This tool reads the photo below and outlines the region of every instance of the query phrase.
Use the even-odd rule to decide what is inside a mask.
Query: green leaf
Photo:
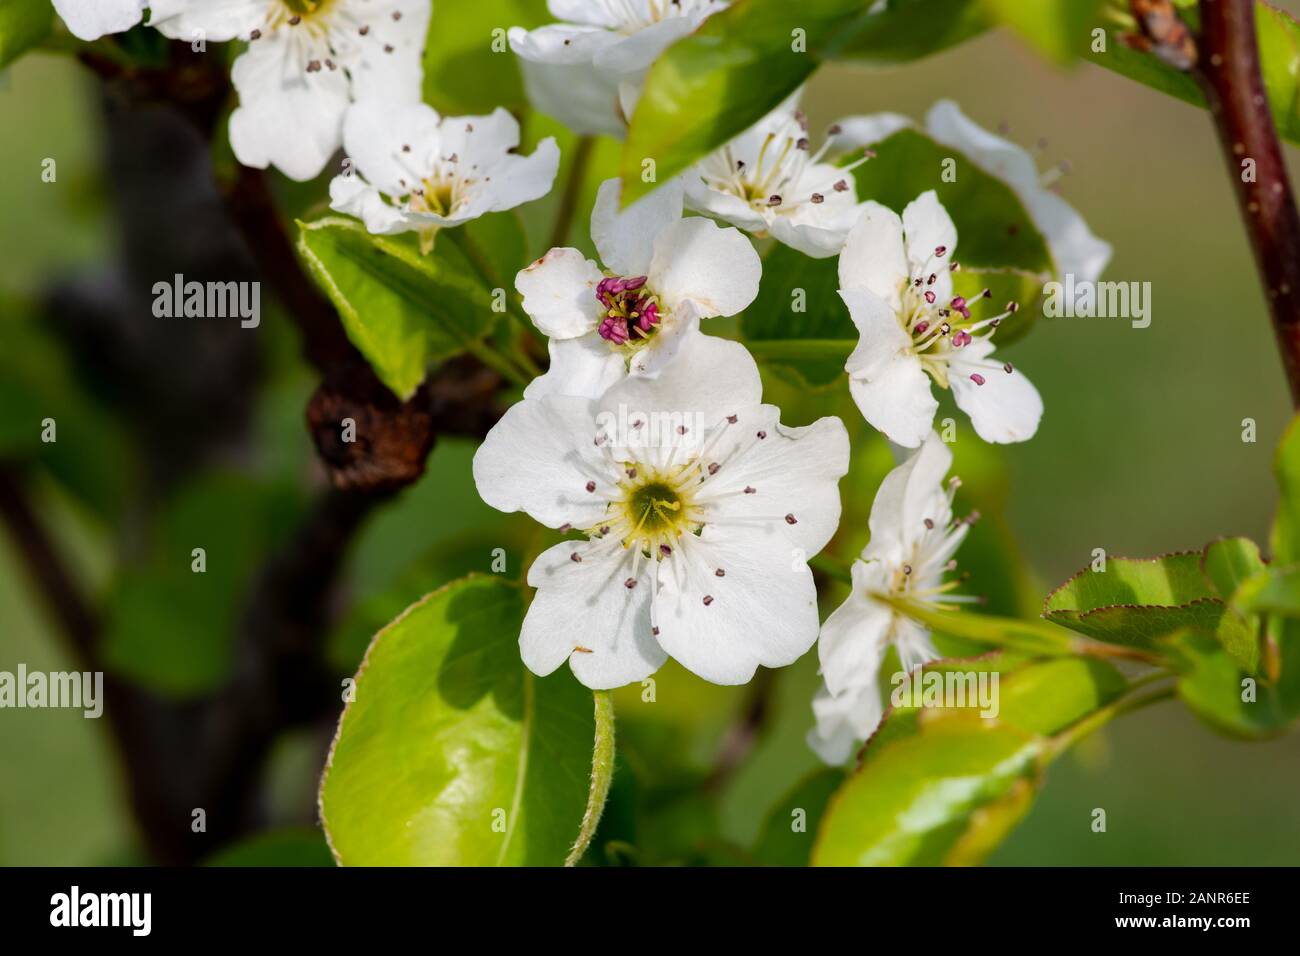
[[[1217,540],[1206,546],[1201,559],[1202,569],[1207,579],[1225,601],[1231,601],[1243,583],[1264,571],[1266,566],[1255,543],[1247,538],[1237,537]]]
[[[624,204],[628,204],[679,173],[703,155],[747,129],[796,91],[816,69],[822,57],[839,47],[866,16],[864,0],[803,0],[795,5],[781,0],[749,0],[734,4],[707,19],[696,32],[672,45],[651,67],[630,124],[621,167]],[[649,159],[655,163],[655,181],[643,180],[643,163]]]
[[[1300,716],[1300,622],[1289,618],[1277,629],[1282,671],[1277,680],[1247,673],[1222,644],[1207,635],[1184,631],[1165,640],[1181,673],[1177,687],[1179,696],[1196,715],[1215,730],[1241,739],[1262,739],[1283,734]]]
[[[493,330],[498,315],[493,309],[493,289],[507,288],[499,263],[509,257],[516,263],[524,261],[522,233],[514,216],[497,213],[440,234],[430,255],[422,255],[413,236],[386,237],[369,235],[360,223],[343,217],[329,217],[299,225],[299,255],[338,310],[348,337],[374,368],[379,378],[402,400],[408,399],[423,381],[429,364],[442,361],[468,350],[486,357],[489,352],[479,342]]]
[[[1283,568],[1266,568],[1241,583],[1232,602],[1245,613],[1279,615],[1287,617],[1300,617],[1300,565],[1293,565]]]
[[[301,509],[300,493],[295,487],[261,483],[240,475],[217,472],[208,475],[181,490],[159,513],[146,560],[120,572],[109,598],[103,653],[108,668],[161,694],[182,699],[202,695],[220,686],[229,672],[243,608],[263,561],[286,539]],[[203,571],[195,571],[194,549],[203,549]]]
[[[525,607],[519,587],[498,577],[471,576],[431,593],[376,636],[356,677],[355,698],[344,710],[321,786],[321,814],[336,860],[347,865],[558,865],[582,854],[607,790],[612,758],[612,729],[607,700],[595,699],[565,668],[543,679],[531,675],[520,662],[517,640]]]
[[[476,0],[472,3],[434,3],[423,58],[424,80],[424,99],[444,115],[487,114],[499,106],[518,112],[528,106],[517,58],[505,43],[505,31],[514,25],[530,29],[554,19],[548,15],[545,0]]]
[[[980,0],[889,0],[884,8],[861,21],[859,28],[835,50],[835,57],[873,65],[892,65],[914,61],[974,38],[994,25],[994,21]]]
[[[1214,632],[1224,615],[1225,605],[1201,570],[1201,553],[1183,552],[1150,559],[1107,557],[1103,570],[1084,569],[1048,596],[1043,617],[1099,640],[1139,648],[1156,648],[1155,639],[1185,628]]]
[[[1043,54],[1059,63],[1068,64],[1085,48],[1089,39],[1089,26],[1095,20],[1100,0],[982,0],[992,18],[1008,26]]]
[[[1280,135],[1293,142],[1300,142],[1300,23],[1290,14],[1260,0],[1255,4],[1256,38],[1261,60],[1261,68],[1271,112]],[[1165,62],[1154,54],[1136,50],[1125,44],[1122,35],[1132,30],[1120,29],[1098,20],[1107,30],[1105,52],[1095,52],[1089,47],[1085,54],[1092,62],[1155,89],[1202,108],[1206,106],[1205,98],[1193,76]],[[1181,14],[1194,30],[1197,21],[1195,8],[1188,8]]]
[[[819,832],[813,859],[815,865],[966,865],[980,862],[1028,811],[1047,763],[1062,751],[1061,741],[1053,739],[1120,698],[1129,685],[1116,670],[1103,662],[1073,658],[1026,663],[1014,655],[999,654],[965,660],[946,660],[925,665],[921,674],[997,674],[996,719],[981,717],[979,702],[953,708],[905,706],[893,709],[865,749],[862,764],[831,800]]]
[[[813,864],[820,866],[936,865],[945,863],[953,849],[978,822],[978,815],[989,806],[1005,807],[1007,798],[1026,781],[1036,787],[1046,751],[1046,740],[972,714],[956,714],[929,722],[922,732],[898,741],[867,761],[832,799],[815,844]],[[1009,828],[1004,820],[999,827],[1004,833]]]
[[[53,22],[53,9],[48,0],[0,0],[0,69],[5,68],[27,50],[41,42],[50,32]]]

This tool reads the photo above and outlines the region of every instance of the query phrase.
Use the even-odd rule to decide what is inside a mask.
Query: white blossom
[[[524,395],[531,399],[554,391],[595,397],[628,372],[653,374],[667,364],[685,341],[698,333],[701,318],[736,315],[757,296],[762,265],[750,241],[734,228],[724,228],[702,217],[682,218],[682,190],[678,180],[664,185],[625,210],[619,211],[619,180],[609,180],[601,185],[591,219],[591,234],[607,271],[574,248],[555,248],[519,273],[515,285],[523,297],[523,308],[550,341],[551,369],[531,384]]]
[[[513,26],[508,33],[509,45],[520,58],[527,91],[533,104],[577,133],[623,135],[636,103],[645,74],[652,63],[669,45],[695,30],[707,17],[727,6],[727,0],[548,0],[550,14],[563,22],[546,25],[532,31]]]
[[[919,449],[886,476],[876,495],[869,520],[870,540],[852,567],[852,590],[846,601],[829,616],[822,627],[818,647],[823,683],[812,701],[817,724],[808,737],[809,744],[827,763],[841,764],[874,732],[883,714],[878,678],[888,647],[895,646],[904,673],[938,657],[925,628],[877,598],[882,595],[935,606],[952,606],[971,599],[949,593],[960,582],[944,578],[956,565],[953,557],[977,515],[954,521],[951,501],[959,481],[943,482],[952,462],[952,453],[933,431]]]
[[[969,415],[977,434],[987,442],[1002,443],[1023,441],[1033,436],[1043,413],[1042,400],[1034,386],[1013,365],[992,360],[992,335],[999,322],[1017,308],[1013,302],[996,314],[975,315],[973,311],[986,303],[983,295],[974,303],[954,294],[950,265],[958,238],[954,224],[932,190],[907,205],[902,217],[876,202],[865,202],[861,218],[851,231],[839,261],[840,293],[859,332],[860,342],[846,363],[851,393],[867,421],[900,446],[918,447],[930,431],[938,404],[931,391],[931,381],[952,390],[957,405]]]
[[[419,101],[422,71],[420,61],[431,12],[431,0],[150,0],[151,24],[170,37],[186,41],[246,40],[249,45],[232,66],[232,81],[241,102],[230,118],[230,143],[240,163],[257,168],[275,167],[291,178],[301,181],[316,177],[342,143],[344,118],[351,102],[375,99],[391,103]]]
[[[359,217],[373,234],[420,233],[427,252],[438,230],[463,224],[486,213],[507,210],[546,195],[552,187],[561,155],[553,137],[543,140],[530,157],[515,153],[520,137],[519,123],[503,108],[487,116],[442,117],[428,104],[369,101],[353,105],[344,122],[344,147],[355,167],[333,179],[330,189],[332,209]]]
[[[148,0],[52,0],[55,10],[71,32],[82,40],[91,41],[106,35],[126,31],[140,22]]]
[[[474,477],[483,500],[504,512],[524,511],[546,526],[583,534],[547,549],[528,571],[528,583],[537,589],[519,636],[523,661],[535,674],[549,674],[567,660],[578,680],[593,688],[612,688],[650,676],[670,655],[699,676],[719,684],[745,683],[759,666],[788,665],[813,646],[818,628],[816,591],[806,559],[820,550],[835,532],[841,514],[837,483],[848,467],[848,438],[840,419],[826,417],[803,429],[782,426],[777,407],[762,404],[758,369],[743,345],[698,334],[658,376],[630,376],[613,385],[599,400],[555,393],[515,404],[487,437],[474,458]]]

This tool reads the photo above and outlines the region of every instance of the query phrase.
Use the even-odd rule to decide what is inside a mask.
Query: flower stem
[[[552,231],[550,248],[566,246],[576,213],[577,205],[596,140],[590,136],[579,136],[575,142],[566,183]]]

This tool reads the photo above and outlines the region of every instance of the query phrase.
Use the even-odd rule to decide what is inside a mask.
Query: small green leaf
[[[1282,568],[1268,568],[1242,582],[1234,596],[1233,603],[1245,613],[1279,615],[1286,617],[1300,617],[1300,564]]]
[[[651,67],[631,121],[621,166],[624,204],[629,204],[669,180],[704,155],[750,127],[798,89],[816,69],[821,58],[847,39],[866,14],[864,0],[802,0],[797,5],[778,0],[750,0],[736,3],[707,19],[696,32],[672,45]],[[655,176],[648,182],[644,176],[646,160],[653,161]]]
[[[494,326],[498,315],[493,309],[493,289],[506,287],[494,260],[514,253],[513,262],[524,261],[522,236],[515,217],[498,213],[440,234],[430,255],[422,255],[413,236],[386,237],[369,235],[360,223],[343,217],[329,217],[299,225],[298,251],[303,260],[336,307],[349,338],[373,366],[378,377],[402,400],[408,399],[424,379],[428,366],[475,348]],[[465,254],[465,242],[473,242],[468,248],[493,250],[493,260]]]
[[[813,861],[815,865],[967,865],[981,862],[1028,812],[1046,766],[1063,748],[1054,738],[1116,701],[1130,686],[1115,668],[1101,661],[1067,658],[1026,663],[1017,655],[995,654],[982,657],[931,662],[920,671],[940,675],[947,684],[956,676],[967,679],[967,706],[950,708],[906,706],[892,709],[865,749],[860,767],[832,798],[819,831]],[[996,693],[990,695],[999,712],[986,715],[969,685],[985,674],[997,676]]]
[[[335,865],[327,844],[320,831],[312,829],[284,829],[259,834],[225,848],[207,859],[203,865],[214,867],[331,867]]]
[[[517,59],[506,44],[505,31],[514,25],[530,29],[552,20],[547,11],[545,0],[476,0],[472,3],[434,3],[423,56],[424,99],[444,115],[486,114],[500,106],[516,112],[528,106]]]
[[[1262,739],[1283,734],[1300,716],[1300,622],[1289,618],[1278,628],[1281,668],[1278,680],[1272,682],[1264,676],[1248,674],[1222,644],[1209,636],[1194,632],[1181,632],[1165,639],[1181,674],[1177,687],[1179,696],[1192,711],[1207,724],[1220,732],[1243,739]]]
[[[356,677],[355,697],[344,710],[321,787],[321,814],[336,860],[347,865],[557,865],[580,856],[599,816],[611,773],[612,733],[608,704],[577,683],[566,668],[542,679],[531,675],[520,662],[517,640],[525,607],[519,587],[498,577],[470,576],[428,595],[376,636]]]
[[[0,69],[5,68],[27,50],[43,41],[50,31],[53,23],[53,9],[48,0],[0,0]]]
[[[888,0],[884,7],[862,20],[858,29],[836,48],[834,57],[872,65],[894,65],[920,59],[971,39],[992,27],[995,21],[979,0]]]
[[[1238,537],[1215,540],[1205,547],[1201,560],[1203,572],[1223,600],[1230,601],[1244,582],[1264,571],[1266,567],[1260,554],[1258,546],[1250,539]]]
[[[1100,0],[982,0],[992,19],[1008,26],[1047,57],[1063,64],[1071,63],[1085,47],[1090,37],[1088,28],[1095,18]]]
[[[1048,741],[971,713],[955,713],[927,722],[923,731],[898,741],[867,760],[832,799],[819,832],[812,859],[816,866],[941,865],[989,805],[1000,805],[1023,780],[1036,787]]]
[[[1200,552],[1186,552],[1149,559],[1107,557],[1103,570],[1084,569],[1048,596],[1043,617],[1099,640],[1139,648],[1154,648],[1156,639],[1184,628],[1215,631],[1226,607],[1202,572]]]

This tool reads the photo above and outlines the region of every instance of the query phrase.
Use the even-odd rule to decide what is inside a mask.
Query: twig
[[[1263,81],[1256,39],[1254,0],[1200,0],[1201,31],[1194,73],[1207,98],[1257,262],[1294,403],[1300,407],[1300,221]],[[1253,167],[1253,176],[1245,175]]]

